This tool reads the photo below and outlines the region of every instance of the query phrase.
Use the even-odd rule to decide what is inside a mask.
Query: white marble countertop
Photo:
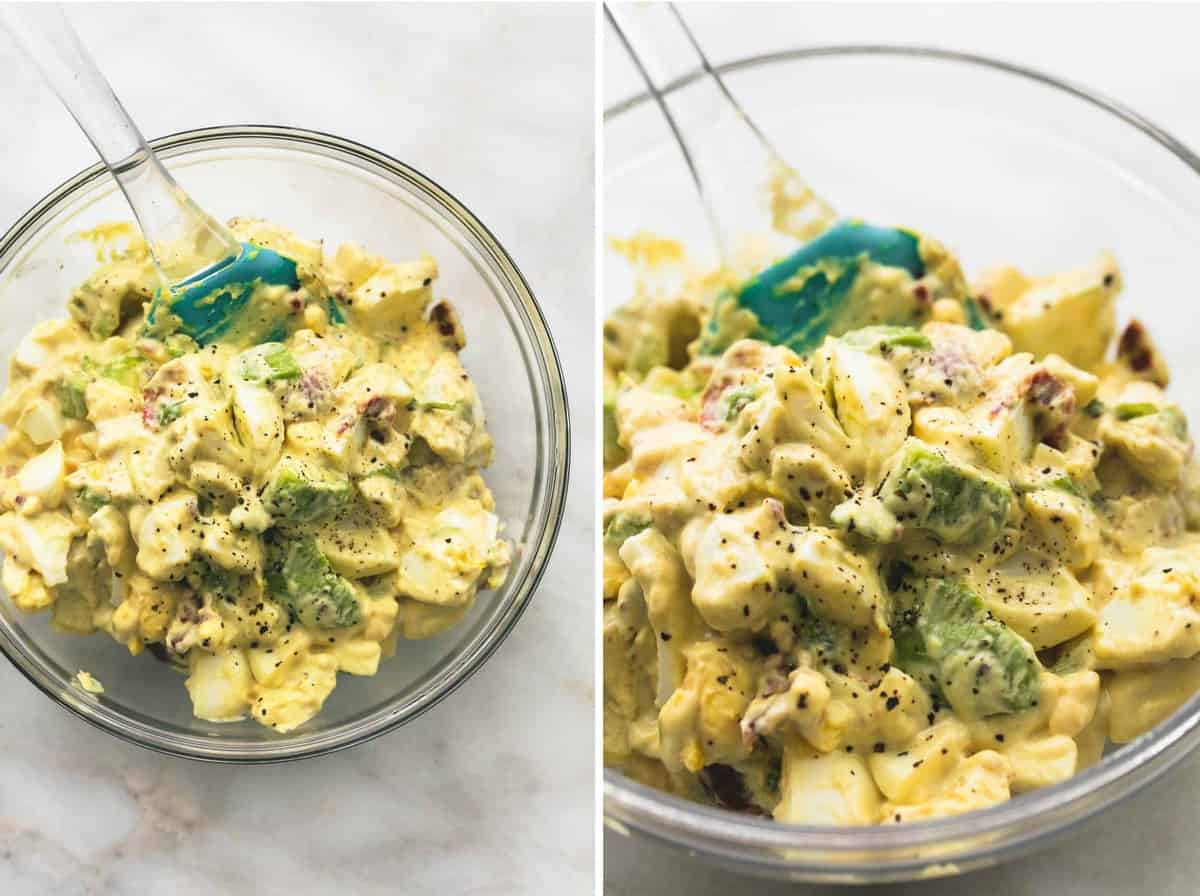
[[[789,47],[857,43],[927,44],[994,55],[1031,65],[1090,86],[1130,106],[1195,147],[1200,145],[1200,67],[1193,47],[1200,11],[1196,4],[916,4],[808,3],[759,5],[691,4],[685,11],[691,26],[715,62]],[[864,892],[912,896],[1058,894],[1062,896],[1149,894],[1156,896],[1192,896],[1200,891],[1200,856],[1196,832],[1200,826],[1200,756],[1195,756],[1146,791],[1102,815],[1071,838],[1016,864],[959,878],[901,886],[870,888]],[[751,892],[758,896],[813,896],[854,890],[764,882],[725,873],[699,862],[606,832],[605,843],[605,892],[613,896],[720,896]],[[611,103],[640,89],[635,72],[612,41],[605,40],[604,102]]]
[[[210,766],[162,757],[120,742],[57,709],[5,662],[0,667],[0,891],[13,896],[160,893],[262,894],[587,893],[593,877],[593,597],[582,573],[592,569],[593,329],[589,303],[593,266],[593,9],[508,6],[100,4],[74,7],[71,15],[129,109],[149,136],[207,125],[247,123],[292,124],[348,136],[403,159],[443,183],[472,208],[516,258],[542,302],[565,365],[575,413],[572,492],[558,547],[537,597],[511,637],[470,682],[418,721],[365,746],[318,760],[258,769]],[[95,159],[91,148],[31,69],[0,33],[0,106],[14,126],[0,144],[0,227],[4,227],[52,187]],[[181,39],[198,63],[174,62]]]

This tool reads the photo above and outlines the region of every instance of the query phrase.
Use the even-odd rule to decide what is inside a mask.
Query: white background
[[[556,553],[534,602],[510,638],[466,685],[415,723],[364,746],[326,758],[273,767],[231,768],[164,758],[115,740],[58,710],[6,663],[0,662],[0,895],[21,896],[96,894],[443,894],[590,893],[593,879],[593,730],[592,459],[594,10],[587,6],[134,4],[73,6],[70,14],[121,98],[149,137],[209,125],[251,123],[293,125],[331,132],[380,149],[424,171],[469,206],[509,250],[539,296],[566,368],[574,415],[573,487]],[[8,125],[0,145],[0,230],[59,182],[95,160],[92,149],[28,64],[0,33],[0,105]]]
[[[1194,40],[1200,26],[1200,6],[1193,4],[899,4],[841,4],[686,4],[685,16],[714,62],[797,46],[860,43],[914,43],[979,52],[1031,65],[1086,85],[1128,105],[1193,146],[1200,146],[1200,62]],[[961,878],[859,891],[900,896],[949,896],[953,894],[1022,894],[1194,896],[1200,889],[1200,757],[1195,757],[1145,792],[1110,811],[1068,840],[1010,866]],[[728,896],[734,894],[806,896],[854,890],[775,884],[730,875],[608,832],[605,841],[606,892],[614,896]],[[604,100],[607,105],[641,89],[637,76],[607,32],[604,55]]]

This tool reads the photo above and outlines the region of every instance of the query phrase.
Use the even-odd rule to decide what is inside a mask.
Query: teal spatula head
[[[269,249],[250,243],[242,243],[239,253],[201,271],[157,294],[147,316],[147,329],[153,330],[167,313],[178,319],[177,332],[186,334],[202,345],[216,341],[231,331],[248,314],[255,291],[264,286],[282,286],[292,289],[299,287],[296,262]],[[263,322],[259,328],[271,329],[269,322]],[[269,333],[264,335],[265,339],[275,338]]]
[[[842,221],[782,260],[769,267],[737,288],[719,297],[700,343],[701,354],[719,354],[732,340],[724,322],[739,308],[752,313],[757,322],[750,336],[803,353],[815,348],[848,317],[853,287],[864,265],[869,262],[907,271],[915,280],[926,272],[919,251],[919,237],[906,230],[873,226],[857,221]],[[875,321],[879,323],[906,323],[910,321]]]

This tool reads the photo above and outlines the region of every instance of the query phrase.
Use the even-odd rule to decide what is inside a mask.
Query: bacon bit
[[[1159,356],[1146,328],[1136,319],[1130,321],[1122,333],[1118,341],[1118,360],[1126,364],[1132,372],[1164,389],[1168,385],[1169,377],[1166,367]]]
[[[698,777],[702,785],[716,803],[727,809],[758,815],[764,815],[764,811],[752,803],[746,790],[743,775],[731,766],[717,763],[705,766],[700,772]]]
[[[361,412],[364,416],[383,423],[389,422],[396,417],[396,408],[394,402],[380,396],[376,396],[367,400],[361,407]]]
[[[787,523],[786,511],[783,504],[778,499],[768,498],[763,501],[764,506],[772,515],[781,526]]]
[[[725,411],[722,405],[721,400],[725,392],[737,385],[737,381],[732,374],[725,374],[719,377],[713,377],[702,396],[700,422],[703,428],[710,431],[717,431],[721,429],[725,421]]]
[[[1118,344],[1118,353],[1123,355],[1132,354],[1141,348],[1147,334],[1143,325],[1138,320],[1131,320],[1121,335]]]
[[[161,397],[163,390],[158,388],[148,388],[143,391],[143,396],[144,404],[142,412],[142,419],[145,426],[150,429],[157,431],[158,427],[158,399]]]
[[[450,346],[456,350],[460,350],[464,347],[466,342],[464,333],[454,308],[447,301],[440,301],[433,306],[430,311],[430,320],[435,326],[441,336],[449,342]]]
[[[928,289],[924,283],[917,283],[913,290],[915,298],[921,303],[925,303],[929,301],[929,294]]]
[[[1045,407],[1052,407],[1063,393],[1067,392],[1065,399],[1061,404],[1068,402],[1074,405],[1074,396],[1062,381],[1045,369],[1039,369],[1027,380],[1025,392],[1025,396],[1031,403]]]
[[[323,374],[317,369],[311,369],[303,374],[298,384],[309,402],[316,403],[323,399],[324,393],[328,391],[329,386]]]
[[[1015,402],[1012,397],[1004,397],[993,406],[989,412],[989,417],[994,418],[1009,410],[1014,406]]]
[[[1072,388],[1053,374],[1043,368],[1039,368],[1026,379],[1021,388],[1021,393],[1030,404],[1040,409],[1037,421],[1042,431],[1042,441],[1053,447],[1060,447],[1064,442],[1066,436],[1067,424],[1076,411],[1076,398]]]
[[[1065,443],[1067,432],[1067,426],[1065,422],[1059,424],[1043,435],[1042,441],[1049,446],[1053,448],[1062,448]]]

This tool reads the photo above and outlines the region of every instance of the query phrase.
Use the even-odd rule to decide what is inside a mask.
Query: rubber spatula
[[[716,300],[718,305],[731,303],[753,312],[759,324],[753,336],[803,352],[816,347],[836,322],[847,301],[863,259],[903,269],[916,278],[925,273],[918,249],[918,237],[906,230],[868,225],[856,220],[835,221],[837,215],[787,165],[726,86],[674,5],[669,3],[605,3],[605,13],[671,128],[704,206],[718,244],[726,261],[737,236],[756,217],[761,219],[762,174],[772,169],[790,182],[793,199],[812,230],[825,232]],[[721,314],[713,313],[699,343],[701,353],[716,354],[727,346],[719,331]],[[699,66],[700,75],[687,84],[672,84],[671,77],[685,77]]]
[[[166,312],[179,318],[178,330],[204,344],[218,339],[235,325],[259,284],[298,287],[296,262],[271,250],[249,243],[239,243],[229,230],[198,206],[172,178],[123,107],[57,4],[0,4],[0,23],[4,24],[30,56],[104,161],[129,203],[163,281],[146,320],[150,327]]]

